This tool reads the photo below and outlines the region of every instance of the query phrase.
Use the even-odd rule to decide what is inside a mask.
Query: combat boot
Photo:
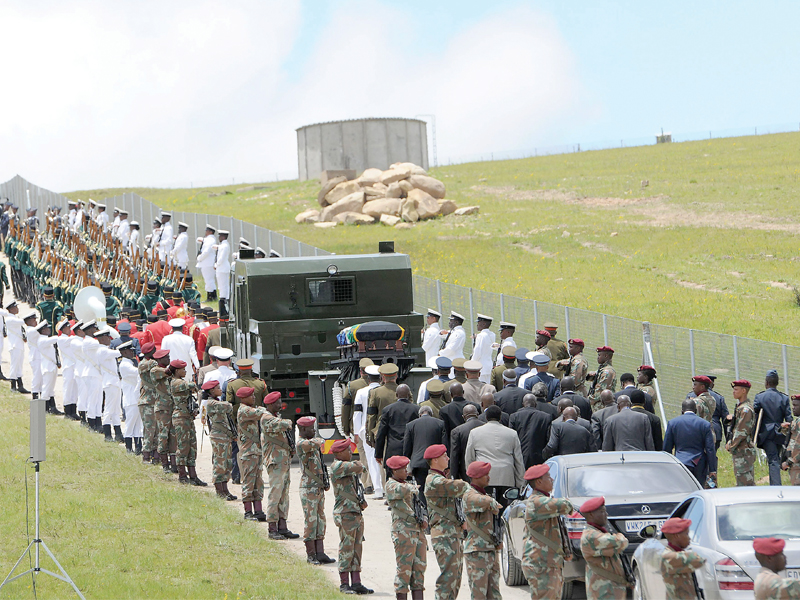
[[[304,541],[307,555],[307,562],[314,565],[318,565],[321,564],[317,558],[316,553],[315,542],[314,540]]]
[[[104,440],[107,442],[113,443],[114,441],[112,437],[112,426],[110,425],[102,425],[102,428],[104,436]]]
[[[2,373],[2,369],[0,367],[0,381],[4,381],[9,379]]]
[[[18,377],[20,378],[17,378],[17,386],[16,391],[22,394],[29,394],[30,392],[29,390],[25,389],[23,384],[22,377]]]
[[[237,500],[239,498],[238,497],[234,495],[229,491],[228,487],[227,482],[226,482],[222,484],[224,493],[227,495],[226,500],[231,501]]]
[[[113,426],[114,432],[114,441],[118,443],[125,443],[125,439],[122,432],[121,427],[121,425],[116,425],[118,426]]]
[[[292,532],[287,528],[286,520],[281,518],[278,522],[278,533],[285,537],[287,539],[295,539],[299,538],[299,535]]]
[[[186,466],[182,465],[178,465],[179,483],[184,484],[189,484],[190,480],[188,475],[186,471]]]
[[[137,457],[143,453],[142,444],[142,440],[141,436],[136,438],[132,438],[134,439],[134,452]]]
[[[252,510],[253,506],[253,502],[243,502],[244,508],[244,520],[256,520]]]
[[[58,409],[56,405],[55,398],[51,397],[49,401],[51,409],[50,412],[55,416],[63,416],[64,414],[63,412]]]
[[[17,391],[17,380],[15,379],[10,379],[11,391]]]
[[[87,427],[89,426],[86,416],[86,411],[81,411],[79,414],[79,419],[81,423],[82,426]]]
[[[164,472],[167,473],[171,472],[171,469],[169,461],[169,456],[167,455],[163,455],[159,458],[161,458],[161,465]]]
[[[133,439],[131,438],[124,438],[124,441],[127,453],[131,453],[133,452],[132,445]]]
[[[150,452],[143,452],[142,455],[142,461],[143,463],[147,463],[151,462]]]
[[[32,399],[34,400],[39,399],[39,393],[33,392],[32,395]]]
[[[351,591],[359,595],[365,595],[374,593],[373,589],[368,588],[361,583],[359,571],[352,571],[351,574],[351,580],[352,582],[350,586]]]
[[[196,472],[196,467],[192,466],[188,467],[189,478],[191,483],[196,486],[203,487],[207,487],[207,483],[199,479]]]
[[[169,456],[170,470],[173,474],[177,474],[178,472],[177,464],[176,459],[176,455],[174,454],[170,454]]]
[[[253,501],[253,513],[257,520],[261,522],[266,522],[267,520],[266,514],[263,512],[262,501]]]
[[[151,464],[156,465],[162,464],[161,463],[161,459],[159,454],[157,450],[154,450],[151,454]]]
[[[268,523],[268,535],[270,539],[277,540],[285,540],[286,538],[278,532],[277,523]]]
[[[423,590],[411,590],[411,599],[414,600],[424,600]]]
[[[324,549],[324,539],[315,540],[316,554],[317,560],[322,564],[330,564],[336,562],[336,560],[326,555]]]
[[[407,600],[408,597],[406,592],[396,592],[396,600]]]
[[[349,578],[350,572],[340,572],[340,585],[339,589],[341,593],[350,595],[355,593],[350,587],[349,582]]]
[[[221,483],[214,483],[215,491],[217,496],[225,500],[227,500],[227,495],[224,490],[223,488],[223,484]]]

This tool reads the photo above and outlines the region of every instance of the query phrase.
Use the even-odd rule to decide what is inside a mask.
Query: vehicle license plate
[[[654,525],[659,528],[663,525],[666,519],[661,519],[659,520],[629,520],[625,522],[625,531],[628,533],[637,533],[647,526]]]
[[[800,579],[800,569],[786,569],[786,577],[792,579]]]

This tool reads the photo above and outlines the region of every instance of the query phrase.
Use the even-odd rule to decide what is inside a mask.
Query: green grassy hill
[[[479,204],[481,215],[424,222],[409,230],[390,230],[382,226],[343,227],[327,230],[294,223],[293,215],[316,204],[317,182],[284,182],[195,190],[136,189],[80,191],[66,194],[72,198],[103,197],[129,190],[168,208],[236,216],[337,253],[375,251],[379,240],[395,239],[397,251],[409,253],[416,272],[448,282],[659,323],[710,330],[800,345],[799,310],[791,287],[800,283],[798,270],[800,207],[798,202],[800,134],[792,133],[578,153],[517,160],[465,164],[432,169],[432,174],[446,182],[449,196],[461,206]],[[225,189],[233,193],[209,197]]]

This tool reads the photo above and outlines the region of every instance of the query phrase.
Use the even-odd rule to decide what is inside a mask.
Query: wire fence
[[[465,327],[470,335],[475,333],[475,315],[479,313],[494,317],[496,325],[501,320],[513,322],[517,327],[514,337],[517,347],[534,348],[535,331],[548,321],[559,324],[559,339],[580,338],[586,342],[587,358],[591,365],[594,358],[593,347],[607,345],[615,349],[613,363],[618,375],[627,372],[635,373],[641,364],[651,364],[646,358],[645,341],[649,330],[651,351],[666,415],[670,418],[679,414],[681,402],[691,389],[691,377],[696,374],[717,375],[717,392],[730,398],[728,391],[731,380],[748,378],[758,390],[768,369],[775,368],[781,376],[781,388],[788,393],[791,387],[800,384],[800,347],[706,331],[648,323],[616,316],[534,300],[474,289],[414,275],[414,308],[423,314],[428,308],[434,308],[446,316],[452,310],[466,317]],[[188,225],[190,241],[203,236],[206,224],[229,231],[232,246],[238,245],[239,237],[247,239],[251,246],[274,250],[287,257],[328,255],[332,253],[264,228],[228,216],[172,211],[174,227],[181,221]],[[65,212],[68,199],[64,196],[38,187],[17,176],[0,186],[0,197],[7,197],[22,208],[37,207],[41,216],[49,206],[60,205]],[[161,212],[161,208],[137,195],[132,193],[103,199],[110,214],[115,207],[129,211],[129,218],[141,224],[141,241]],[[471,335],[464,350],[467,356],[472,350]]]

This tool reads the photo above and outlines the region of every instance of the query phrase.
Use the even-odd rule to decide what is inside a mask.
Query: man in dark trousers
[[[551,402],[557,397],[561,395],[560,380],[548,373],[549,364],[551,360],[549,356],[543,353],[538,353],[533,356],[532,361],[537,373],[526,379],[524,386],[526,390],[530,391],[535,383],[542,381],[547,387],[547,402]]]
[[[396,389],[397,400],[382,410],[375,442],[375,460],[382,465],[384,461],[392,456],[403,454],[406,425],[410,422],[418,418],[418,407],[411,402],[411,391],[408,385],[402,383]]]
[[[519,436],[524,465],[526,470],[532,466],[544,462],[542,452],[549,439],[550,425],[552,421],[549,415],[536,408],[536,397],[532,394],[526,394],[522,401],[523,406],[509,418],[509,427],[516,431]]]
[[[502,373],[503,384],[503,388],[494,394],[494,401],[501,409],[505,413],[512,415],[523,406],[522,399],[527,394],[526,390],[517,386],[517,376],[514,369],[507,369]]]
[[[469,481],[466,472],[467,465],[465,461],[465,454],[470,432],[474,429],[483,425],[485,423],[478,419],[478,409],[471,404],[467,404],[464,409],[463,413],[464,423],[452,430],[450,442],[451,446],[450,459],[450,477],[453,479],[460,479],[465,481]]]
[[[701,485],[705,485],[708,475],[715,477],[717,473],[709,473],[709,465],[715,464],[715,453],[713,435],[710,423],[696,415],[696,401],[692,399],[682,401],[682,415],[669,421],[667,425],[663,450],[668,453],[675,453],[675,457],[687,467]]]
[[[756,422],[758,423],[759,412],[763,410],[763,416],[760,416],[761,426],[757,434],[757,446],[765,451],[769,468],[769,477],[770,485],[781,485],[780,468],[780,449],[787,439],[781,429],[781,423],[788,423],[792,422],[790,399],[786,394],[778,391],[779,377],[776,370],[771,369],[766,373],[765,384],[766,390],[755,396],[754,409],[757,416]]]
[[[450,434],[455,427],[464,423],[463,410],[466,405],[471,404],[478,409],[480,405],[467,401],[464,397],[464,393],[462,383],[456,382],[450,386],[450,391],[452,398],[451,402],[440,409],[438,417],[442,420],[445,428],[445,444],[450,454]]]
[[[651,427],[654,448],[656,452],[663,450],[663,432],[660,418],[656,415],[647,411],[645,407],[645,393],[641,390],[632,390],[630,395],[632,411],[638,413],[645,415],[649,420]]]
[[[561,419],[554,421],[551,426],[549,441],[543,451],[543,457],[546,461],[551,456],[593,452],[597,451],[592,435],[587,429],[577,423],[577,410],[573,407],[566,407]]]
[[[650,422],[645,415],[631,411],[631,399],[624,394],[617,399],[618,413],[607,418],[604,427],[602,451],[654,451],[654,446]],[[639,391],[634,388],[633,391]]]
[[[423,492],[429,469],[428,463],[424,457],[425,450],[430,446],[444,443],[444,425],[441,420],[432,416],[432,409],[428,406],[421,406],[418,410],[418,418],[409,422],[406,426],[404,434],[403,450],[402,454],[410,459],[410,467],[412,475],[419,486],[420,500],[427,506]],[[468,403],[467,407],[475,410],[474,405]]]
[[[591,420],[592,410],[588,399],[576,392],[575,379],[573,376],[566,376],[561,381],[561,390],[562,394],[554,400],[554,404],[558,405],[559,401],[564,398],[569,398],[579,412],[579,416],[587,421]]]

